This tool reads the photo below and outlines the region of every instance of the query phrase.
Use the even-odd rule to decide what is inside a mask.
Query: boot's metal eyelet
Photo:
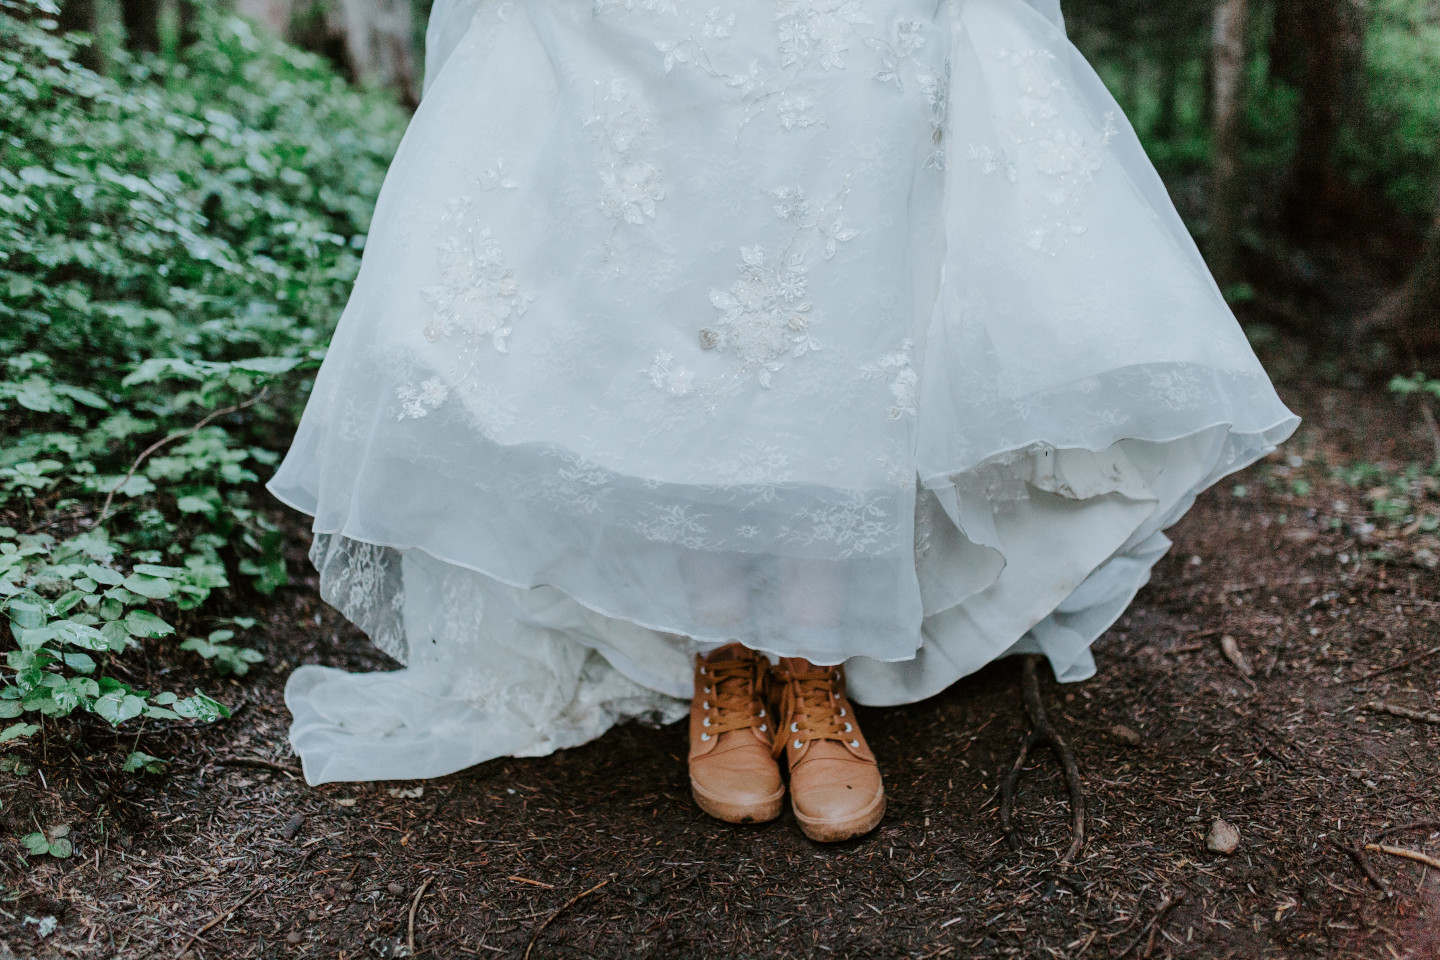
[[[762,732],[766,732],[767,730],[767,725],[762,723],[758,729]]]
[[[839,712],[840,717],[841,716],[845,716],[846,712],[845,708],[841,708]]]
[[[708,741],[710,738],[710,734],[706,733],[702,733],[701,737],[702,741]]]
[[[703,721],[702,726],[707,727],[711,726],[711,719],[707,716]]]
[[[797,739],[797,740],[793,741],[793,746],[797,749],[802,749],[803,745],[802,741]]]
[[[707,686],[703,688],[703,693],[708,694],[709,694],[713,692],[711,688]]]
[[[798,722],[792,722],[790,728],[791,732],[798,732]]]
[[[699,669],[700,674],[705,675],[707,674],[707,669],[702,665]]]
[[[766,717],[766,712],[764,708],[760,708],[758,715],[760,717]]]
[[[702,701],[702,709],[706,710],[710,710],[710,704],[706,701]]]
[[[845,725],[844,732],[850,732],[853,730],[853,726],[847,722]]]
[[[860,746],[858,739],[852,739],[850,742],[850,746],[857,748]]]

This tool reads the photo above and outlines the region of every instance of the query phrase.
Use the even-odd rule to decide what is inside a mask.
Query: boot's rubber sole
[[[886,807],[886,799],[882,788],[880,794],[863,810],[849,817],[832,819],[806,817],[792,804],[792,810],[803,833],[813,841],[824,843],[838,842],[861,836],[873,830],[882,820]]]
[[[781,814],[785,790],[783,785],[773,796],[745,802],[739,802],[709,794],[691,778],[692,794],[698,806],[707,814],[722,821],[739,824],[767,822],[775,819]]]

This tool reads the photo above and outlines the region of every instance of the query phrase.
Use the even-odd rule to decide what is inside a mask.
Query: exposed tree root
[[[1002,798],[1000,813],[1002,831],[1011,848],[1018,851],[1020,843],[1015,831],[1013,817],[1016,788],[1024,764],[1032,748],[1046,745],[1063,768],[1072,816],[1072,841],[1059,862],[1069,863],[1081,852],[1085,837],[1085,795],[1076,758],[1071,748],[1050,723],[1041,697],[1038,674],[1039,655],[1024,655],[1022,663],[1022,694],[1032,729],[1023,740],[1017,757],[1001,785]]]

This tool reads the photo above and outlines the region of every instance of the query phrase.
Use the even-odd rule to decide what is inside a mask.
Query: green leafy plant
[[[166,761],[141,751],[132,751],[123,762],[122,767],[123,772],[137,772],[141,771],[158,774],[164,772]]]
[[[184,641],[179,647],[183,650],[192,651],[213,664],[220,673],[243,675],[249,671],[251,665],[263,661],[263,655],[251,648],[237,647],[224,643],[234,637],[234,630],[221,630],[211,631],[207,638],[191,638]]]
[[[21,844],[31,856],[47,855],[57,858],[68,858],[73,853],[73,846],[69,838],[70,826],[61,825],[42,832],[33,832],[21,838]]]
[[[1373,0],[1368,6],[1368,27],[1365,38],[1365,104],[1344,131],[1337,156],[1353,179],[1378,187],[1399,210],[1426,217],[1435,209],[1436,185],[1440,180],[1440,22],[1432,0]]]
[[[210,694],[144,690],[125,663],[141,645],[177,659],[192,651],[219,673],[242,676],[264,658],[223,628],[176,643],[219,592],[272,591],[287,581],[280,531],[266,514],[258,480],[275,464],[355,275],[370,211],[405,118],[384,96],[354,91],[318,59],[261,36],[244,20],[212,15],[180,60],[112,58],[109,76],[98,76],[75,62],[76,43],[56,33],[53,5],[30,0],[0,0],[0,357],[0,641],[7,640],[0,696],[0,742],[20,740],[73,713],[90,714],[117,727],[138,719],[211,721],[228,713]],[[125,769],[158,771],[160,760],[134,750]]]
[[[1440,379],[1431,378],[1422,373],[1417,373],[1409,377],[1397,376],[1392,379],[1388,386],[1389,391],[1401,396],[1427,396],[1440,400]]]

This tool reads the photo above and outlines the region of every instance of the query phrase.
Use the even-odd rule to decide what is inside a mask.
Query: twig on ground
[[[581,899],[592,894],[610,883],[610,877],[594,886],[572,897],[547,917],[536,929],[532,934],[524,954],[523,960],[528,960],[535,944],[541,932],[558,916]]]
[[[1383,853],[1415,861],[1436,869],[1440,869],[1440,860],[1421,852],[1405,848],[1382,844],[1366,844],[1364,849]]]
[[[1440,725],[1440,713],[1429,712],[1378,701],[1372,701],[1363,705],[1362,709],[1374,712],[1383,712],[1391,715],[1424,723]]]
[[[262,388],[259,393],[243,402],[213,411],[191,427],[167,435],[144,449],[135,459],[127,472],[117,484],[108,492],[95,526],[101,525],[108,517],[115,494],[127,484],[141,465],[150,455],[169,443],[195,433],[218,417],[243,410],[260,402],[267,394],[269,388]]]
[[[1440,653],[1440,646],[1435,646],[1427,651],[1405,659],[1391,665],[1371,671],[1359,678],[1355,683],[1363,683],[1378,677],[1404,668]]]
[[[1146,938],[1171,908],[1184,900],[1185,895],[1183,890],[1177,890],[1173,895],[1168,894],[1164,897],[1151,918],[1142,928],[1136,938],[1120,952],[1114,955],[1113,960],[1121,960],[1135,950]]]
[[[177,958],[184,955],[192,944],[212,928],[228,919],[253,898],[268,890],[268,886],[253,889],[228,909],[218,914],[198,930],[192,933],[176,953]]]
[[[242,757],[234,758],[217,758],[213,762],[220,766],[257,768],[268,769],[286,773],[295,776],[303,775],[301,769],[294,765],[285,764],[260,758]]]
[[[1024,656],[1022,663],[1022,695],[1033,729],[1023,740],[1018,756],[1001,785],[1002,802],[1000,808],[1002,832],[1012,849],[1019,850],[1019,842],[1014,830],[1013,817],[1015,791],[1023,765],[1033,747],[1047,745],[1063,769],[1072,813],[1072,841],[1060,861],[1068,864],[1083,848],[1085,833],[1085,796],[1075,755],[1063,738],[1049,722],[1040,692],[1037,665],[1042,657],[1033,654]]]
[[[1251,689],[1252,693],[1257,692],[1258,688],[1252,678],[1254,670],[1240,649],[1238,643],[1233,636],[1226,634],[1221,636],[1219,645],[1223,654]]]
[[[1421,820],[1392,826],[1380,831],[1377,837],[1384,837],[1398,833],[1421,829],[1432,830],[1440,830],[1440,820]]]
[[[1335,847],[1350,856],[1368,880],[1387,897],[1394,896],[1383,879],[1375,871],[1361,848],[1357,845],[1346,844],[1332,838],[1331,841]]]
[[[422,883],[413,900],[409,910],[407,924],[407,945],[411,958],[416,955],[414,936],[414,925],[417,912],[420,902],[433,878],[427,877]]]

